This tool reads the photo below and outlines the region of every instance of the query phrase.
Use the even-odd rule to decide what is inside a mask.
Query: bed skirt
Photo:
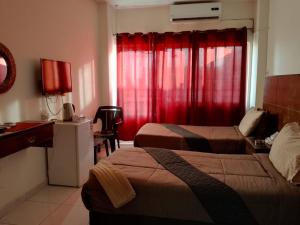
[[[102,213],[95,211],[89,211],[89,217],[90,225],[100,225],[98,224],[105,225],[158,225],[210,225],[218,225],[216,224],[208,223],[196,221],[178,220],[176,219],[164,218],[154,217],[138,215],[132,215],[114,214],[110,214]]]

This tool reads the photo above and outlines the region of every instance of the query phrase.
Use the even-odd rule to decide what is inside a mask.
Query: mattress
[[[192,133],[196,135],[200,138],[207,140],[210,149],[202,148],[197,149],[204,152],[209,152],[225,154],[245,153],[245,139],[236,126],[226,127],[200,126],[178,125],[178,127],[182,128],[188,132]],[[152,123],[148,123],[142,126],[136,135],[134,141],[134,147],[152,147],[165,148],[179,150],[194,150],[193,146],[189,143],[187,138],[183,135],[177,132],[173,131],[162,124]]]
[[[167,218],[185,221],[195,221],[199,222],[212,223],[212,220],[207,213],[205,209],[188,186],[181,180],[165,169],[150,156],[144,149],[138,148],[126,149],[118,150],[106,159],[122,170],[129,180],[135,190],[137,195],[135,199],[126,205],[118,209],[115,209],[94,176],[90,175],[89,179],[83,187],[82,192],[82,196],[84,204],[90,211],[116,215],[129,215],[146,216],[160,218]],[[300,188],[289,183],[280,175],[272,165],[267,154],[242,155],[228,154],[218,154],[175,150],[175,152],[195,167],[208,174],[229,186],[237,192],[241,197],[249,210],[254,216],[260,225],[278,225],[282,224],[291,225],[299,224],[300,196]]]

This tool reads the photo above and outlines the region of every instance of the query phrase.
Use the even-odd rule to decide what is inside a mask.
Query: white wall
[[[40,119],[40,112],[45,109],[45,103],[41,96],[41,91],[38,87],[39,63],[39,58],[49,58],[71,62],[72,70],[73,92],[65,97],[65,101],[73,101],[79,114],[83,114],[92,118],[99,103],[99,89],[97,83],[99,50],[98,39],[99,32],[98,7],[94,0],[53,0],[49,1],[31,0],[22,1],[0,0],[0,42],[6,45],[14,56],[17,68],[17,74],[14,86],[6,93],[0,95],[0,122],[16,121]],[[41,183],[46,182],[45,161],[45,154],[44,149],[30,148],[7,157],[0,159],[0,211],[9,203]]]
[[[278,0],[271,0],[270,3],[269,31],[268,50],[268,60],[267,67],[268,75],[277,75],[300,74],[300,65],[299,61],[300,51],[300,31],[299,27],[300,15],[299,11],[300,5],[300,0],[290,0],[286,1]]]
[[[114,77],[113,75],[109,75],[115,73],[116,67],[116,58],[112,56],[116,54],[112,52],[116,49],[113,49],[114,37],[113,35],[115,30],[115,11],[113,7],[105,2],[101,2],[99,5],[99,26],[101,27],[100,31],[99,42],[101,49],[99,57],[100,69],[99,73],[100,75],[100,79],[99,86],[101,90],[100,101],[102,105],[108,105],[113,104],[112,100],[111,79],[108,77]]]
[[[252,92],[251,94],[256,96],[254,102],[250,104],[251,106],[262,107],[263,104],[264,86],[265,77],[267,73],[267,59],[268,37],[268,32],[269,0],[258,0],[257,2],[256,9],[255,26],[253,42],[253,50],[252,67],[252,71],[253,83],[255,84],[252,88]]]

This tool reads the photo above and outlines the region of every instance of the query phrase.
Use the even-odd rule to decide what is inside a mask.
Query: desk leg
[[[49,171],[48,156],[48,149],[49,148],[45,147],[45,155],[46,167],[46,171],[47,183],[49,186]]]

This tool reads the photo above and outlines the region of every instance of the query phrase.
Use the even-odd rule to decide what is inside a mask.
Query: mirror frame
[[[6,62],[7,66],[7,74],[5,79],[1,85],[0,83],[0,94],[3,93],[7,92],[12,86],[14,84],[16,76],[16,67],[15,62],[13,56],[7,47],[1,43],[0,44],[0,56],[3,57]]]

